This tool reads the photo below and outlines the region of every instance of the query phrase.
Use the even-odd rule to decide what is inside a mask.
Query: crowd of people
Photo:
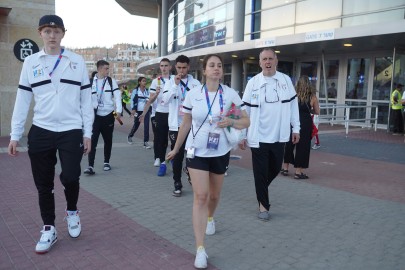
[[[222,83],[224,64],[222,58],[215,54],[206,55],[202,63],[203,82],[189,74],[190,60],[186,55],[180,55],[174,60],[175,75],[171,75],[172,65],[168,58],[162,58],[159,64],[161,75],[155,78],[147,89],[145,77],[139,77],[136,88],[131,90],[124,85],[119,89],[116,79],[109,77],[109,63],[103,60],[97,61],[97,71],[89,78],[83,58],[63,48],[61,42],[65,34],[63,20],[55,15],[47,15],[40,18],[38,30],[44,44],[43,50],[26,58],[22,70],[11,124],[12,128],[8,151],[11,156],[17,155],[17,143],[24,133],[24,127],[32,99],[35,100],[33,123],[28,134],[28,151],[35,185],[38,191],[40,212],[44,225],[34,251],[40,254],[48,252],[58,239],[55,224],[54,173],[58,153],[61,167],[60,180],[63,185],[66,198],[66,217],[69,235],[75,239],[82,233],[78,205],[82,156],[88,154],[88,166],[83,173],[87,175],[95,175],[95,155],[100,133],[104,142],[103,171],[109,171],[114,168],[110,164],[115,119],[120,123],[125,110],[133,119],[133,125],[127,137],[127,143],[132,144],[132,139],[142,122],[144,126],[143,146],[147,149],[153,148],[149,141],[149,123],[152,123],[154,156],[153,165],[158,167],[157,176],[165,177],[168,165],[173,167],[173,196],[182,197],[182,173],[186,172],[193,189],[192,217],[196,250],[194,266],[199,269],[206,268],[208,256],[205,247],[205,235],[214,235],[216,231],[214,215],[219,203],[222,186],[229,163],[231,149],[237,145],[242,149],[251,149],[257,204],[257,218],[267,222],[270,218],[269,186],[279,173],[288,175],[288,164],[295,164],[295,179],[307,179],[304,169],[308,168],[312,133],[312,123],[311,114],[319,114],[319,102],[307,76],[301,76],[295,88],[289,76],[277,70],[278,59],[274,49],[265,48],[258,54],[261,72],[248,81],[242,99],[238,93],[243,89],[234,89]],[[229,113],[236,108],[238,112],[237,117]],[[171,150],[166,154],[169,142]]]

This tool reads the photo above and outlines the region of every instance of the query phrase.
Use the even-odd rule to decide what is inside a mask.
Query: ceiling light
[[[235,55],[231,55],[232,58],[237,58],[239,56]]]
[[[354,46],[350,43],[346,43],[342,45],[345,47],[349,47]]]
[[[276,51],[274,52],[278,54],[282,52],[278,50],[276,50]]]
[[[252,56],[248,58],[251,60],[254,60],[256,58]]]

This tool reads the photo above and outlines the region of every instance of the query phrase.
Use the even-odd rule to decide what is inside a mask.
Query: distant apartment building
[[[98,60],[107,60],[110,64],[110,76],[116,79],[119,83],[135,79],[141,75],[136,73],[137,68],[140,63],[156,58],[158,55],[157,49],[142,48],[142,46],[130,44],[115,44],[112,48],[100,47],[95,47],[76,49],[70,49],[84,57],[89,74],[96,70],[96,64]],[[141,74],[143,75],[152,76],[154,72],[148,72],[151,74]]]

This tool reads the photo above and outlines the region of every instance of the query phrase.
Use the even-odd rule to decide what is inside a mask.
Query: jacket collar
[[[262,72],[258,74],[259,83],[260,87],[261,87],[267,83],[264,74],[263,76],[263,72]],[[276,71],[276,73],[270,78],[276,79],[274,80],[279,81],[283,79],[283,75],[280,72]]]
[[[67,57],[69,59],[71,58],[72,54],[69,50],[65,50],[67,49],[63,47],[64,49],[64,51],[62,55],[63,57]],[[43,48],[42,50],[38,52],[38,57],[41,58],[46,56],[47,55],[44,50]]]

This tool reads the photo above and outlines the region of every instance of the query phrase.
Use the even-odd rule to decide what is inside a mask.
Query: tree
[[[149,45],[147,43],[146,47],[147,51],[149,49]]]
[[[142,41],[142,47],[141,45],[142,49],[145,49],[144,44]]]
[[[157,47],[156,43],[154,41],[153,49],[156,49]]]

